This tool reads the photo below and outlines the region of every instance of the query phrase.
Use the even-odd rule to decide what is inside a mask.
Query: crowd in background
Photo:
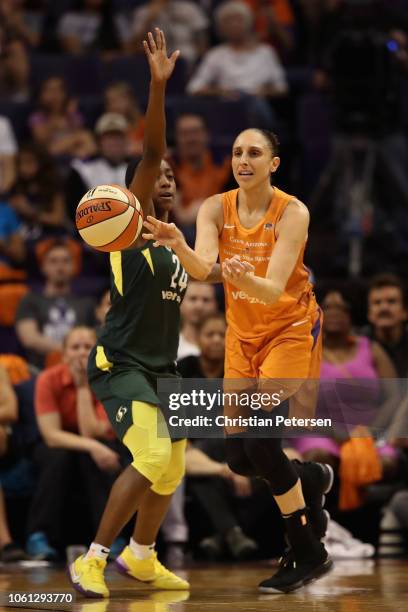
[[[75,208],[86,190],[99,184],[123,183],[128,162],[142,153],[148,75],[141,44],[146,31],[157,25],[165,31],[170,49],[181,49],[181,57],[167,93],[168,159],[175,173],[179,193],[172,217],[193,245],[197,212],[205,197],[233,187],[229,155],[234,136],[246,126],[274,129],[280,137],[282,162],[276,184],[310,204],[312,221],[307,262],[313,272],[325,317],[323,380],[346,379],[350,385],[320,394],[318,410],[344,424],[344,409],[358,403],[350,431],[339,430],[325,438],[286,439],[286,452],[295,460],[320,460],[333,465],[337,483],[328,501],[331,516],[352,533],[332,521],[329,534],[332,553],[345,557],[373,555],[375,545],[380,555],[405,555],[404,531],[408,531],[408,394],[404,382],[408,369],[408,346],[405,257],[407,253],[408,158],[405,111],[408,100],[408,1],[394,0],[354,3],[350,0],[151,0],[61,0],[0,0],[0,560],[6,562],[30,557],[56,560],[67,544],[91,539],[114,477],[129,459],[113,436],[103,410],[89,390],[86,378],[86,357],[109,307],[107,257],[79,242],[74,225]],[[171,565],[184,564],[186,553],[214,559],[265,558],[279,553],[283,544],[279,517],[266,484],[236,475],[226,466],[222,440],[191,440],[187,452],[187,477],[176,496],[162,530],[163,548]],[[191,282],[183,305],[178,368],[186,378],[223,378],[225,324],[222,288]],[[75,511],[85,516],[80,532],[66,529]],[[363,394],[352,390],[352,379],[369,385]],[[111,552],[120,551],[125,533],[121,535]],[[369,285],[364,279],[380,272]]]

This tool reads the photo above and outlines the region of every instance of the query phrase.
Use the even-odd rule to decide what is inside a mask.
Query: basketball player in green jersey
[[[103,575],[111,544],[136,511],[138,512],[134,531],[129,543],[116,560],[117,568],[131,577],[160,589],[186,590],[190,585],[161,565],[154,550],[154,542],[172,496],[184,474],[186,440],[171,441],[156,392],[158,378],[177,376],[175,368],[179,333],[179,309],[187,283],[187,275],[176,255],[168,248],[153,248],[152,243],[139,238],[133,249],[110,253],[112,305],[96,345],[90,356],[88,372],[90,384],[96,396],[103,404],[115,431],[132,455],[134,461],[120,475],[113,486],[96,536],[87,553],[74,561],[69,567],[69,576],[75,588],[87,597],[109,597],[109,592]],[[144,45],[150,68],[151,78],[143,156],[136,169],[129,167],[127,185],[139,200],[145,214],[156,214],[159,219],[166,220],[175,196],[174,176],[169,165],[162,159],[166,149],[164,104],[166,83],[173,71],[178,52],[168,58],[164,33],[157,29],[154,37],[150,32]]]

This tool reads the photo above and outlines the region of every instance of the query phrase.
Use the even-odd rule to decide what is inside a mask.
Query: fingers
[[[149,241],[154,239],[154,235],[150,233],[142,233],[142,238],[145,240]]]
[[[166,41],[164,33],[162,30],[159,30],[159,32],[161,43],[161,48],[165,53],[167,57],[167,52]]]
[[[162,50],[163,48],[163,33],[160,29],[156,27],[155,30],[156,41],[156,45],[158,50]]]
[[[147,36],[149,47],[149,49],[151,53],[155,53],[157,50],[157,48],[155,40],[152,33],[150,32],[148,32],[148,36]]]
[[[170,60],[173,65],[175,64],[177,60],[180,55],[180,50],[175,50],[170,57]]]

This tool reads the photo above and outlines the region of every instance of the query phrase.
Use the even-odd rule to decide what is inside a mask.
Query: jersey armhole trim
[[[154,275],[154,268],[152,259],[151,254],[148,248],[145,249],[141,251],[141,252],[147,261],[153,275]]]

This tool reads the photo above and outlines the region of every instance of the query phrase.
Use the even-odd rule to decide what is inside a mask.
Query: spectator
[[[200,206],[204,199],[216,193],[222,192],[231,174],[231,166],[229,156],[225,158],[221,164],[216,164],[209,146],[210,136],[202,116],[191,114],[184,114],[177,118],[175,126],[175,148],[172,163],[175,172],[177,185],[181,193],[181,200],[174,211],[177,223],[183,225],[195,225],[196,217]]]
[[[7,117],[0,116],[0,195],[8,192],[15,178],[15,159],[17,151],[17,144],[10,121]]]
[[[67,229],[67,222],[65,212],[65,204],[54,160],[43,147],[34,143],[27,143],[20,148],[17,158],[17,177],[10,191],[9,202],[23,223],[22,231],[25,239],[32,242],[51,236],[66,233]]]
[[[386,379],[394,378],[396,374],[390,359],[382,348],[376,342],[372,342],[363,336],[355,336],[352,332],[352,324],[349,305],[338,291],[329,291],[322,302],[324,318],[323,357],[321,371],[321,381],[328,381],[327,385],[322,384],[319,408],[328,412],[343,439],[347,439],[347,434],[360,424],[369,428],[380,411],[381,389],[381,378],[386,399],[393,397],[393,388]],[[305,460],[328,463],[338,469],[341,444],[333,438],[306,436],[293,442],[296,450],[301,453]],[[390,469],[396,459],[396,454],[390,446],[383,446],[379,450],[384,466]],[[340,380],[343,384],[337,386],[331,391],[332,381]],[[366,431],[363,435],[368,436],[370,432]],[[351,381],[347,386],[346,381]],[[353,380],[355,380],[353,392]]]
[[[188,84],[187,89],[190,94],[199,95],[215,95],[233,98],[243,93],[270,98],[286,94],[288,90],[285,73],[276,53],[269,45],[257,42],[254,32],[253,23],[253,18],[251,10],[245,3],[238,0],[229,0],[220,5],[215,12],[216,25],[225,43],[218,45],[206,53],[200,65]]]
[[[126,120],[122,115],[114,113],[106,113],[98,119],[95,130],[98,137],[99,149],[99,155],[93,159],[88,160],[74,159],[71,165],[71,170],[67,180],[66,189],[67,207],[70,218],[74,218],[77,205],[87,190],[101,184],[125,184],[125,178],[127,166],[127,158],[128,142],[127,137],[128,125]]]
[[[70,98],[64,79],[58,76],[47,78],[41,85],[37,103],[38,110],[29,117],[29,125],[34,141],[39,144],[46,147],[51,155],[84,158],[95,152],[95,145],[91,134],[83,128],[83,118],[77,109],[76,102]]]
[[[179,49],[181,53],[181,57],[192,66],[201,56],[207,47],[207,40],[208,18],[200,7],[195,3],[189,0],[151,0],[134,11],[130,30],[128,22],[122,21],[121,35],[123,48],[127,51],[136,52],[141,50],[141,43],[148,31],[153,31],[154,27],[158,27],[166,32],[167,47],[170,52]]]
[[[181,328],[178,353],[178,361],[190,355],[198,356],[201,353],[198,345],[198,328],[204,318],[210,314],[214,314],[217,310],[217,304],[214,286],[209,284],[190,280],[181,307],[182,324]]]
[[[114,435],[103,407],[92,394],[87,381],[87,364],[89,353],[96,340],[95,332],[91,328],[75,327],[69,332],[64,341],[63,362],[40,374],[37,380],[35,392],[35,409],[39,428],[44,441],[34,450],[34,460],[39,471],[39,479],[29,513],[27,550],[29,554],[37,558],[55,558],[56,553],[49,542],[60,542],[65,526],[61,524],[65,504],[72,494],[69,477],[71,470],[75,470],[75,480],[83,480],[83,491],[93,528],[97,526],[115,476],[121,467]]]
[[[30,83],[30,62],[27,50],[22,40],[18,38],[12,38],[5,43],[0,66],[0,98],[12,103],[24,103],[29,101],[31,96]]]
[[[81,0],[78,10],[70,11],[62,15],[57,26],[57,31],[62,49],[67,53],[78,55],[100,50],[110,52],[117,50],[119,45],[118,19],[112,15],[111,3],[104,0]]]
[[[8,435],[7,428],[17,420],[18,413],[17,400],[15,393],[11,384],[5,368],[0,365],[0,467],[3,467],[4,461],[4,457],[7,452]],[[26,559],[25,553],[18,545],[13,542],[7,519],[4,496],[2,488],[0,486],[0,561],[4,563],[10,562],[14,562]]]
[[[40,43],[44,18],[43,13],[39,11],[27,10],[25,7],[25,0],[2,0],[0,4],[0,21],[2,21],[9,37],[18,37],[31,47],[38,47]]]
[[[25,296],[18,307],[16,328],[17,334],[26,351],[29,362],[39,368],[43,367],[50,354],[61,351],[63,338],[71,328],[77,325],[94,325],[94,305],[92,299],[76,297],[72,292],[71,284],[74,274],[74,264],[72,255],[68,246],[63,243],[56,242],[47,250],[42,263],[42,272],[46,281],[42,293],[30,293]]]
[[[14,326],[16,311],[21,298],[27,293],[27,288],[24,281],[26,280],[26,273],[24,266],[26,255],[25,245],[20,231],[21,227],[20,221],[12,208],[5,202],[0,200],[0,301],[1,305],[0,312],[0,325],[10,327]]]
[[[382,346],[392,361],[399,377],[404,379],[408,373],[408,331],[406,323],[407,319],[406,301],[404,288],[400,278],[391,274],[381,274],[371,280],[368,291],[368,313],[367,317],[370,323],[369,327],[364,329],[363,333]]]
[[[132,88],[127,82],[119,82],[112,83],[106,88],[104,96],[105,104],[105,112],[122,115],[128,123],[127,138],[128,136],[128,154],[138,156],[142,154],[143,147],[144,127],[145,125],[143,116]]]

